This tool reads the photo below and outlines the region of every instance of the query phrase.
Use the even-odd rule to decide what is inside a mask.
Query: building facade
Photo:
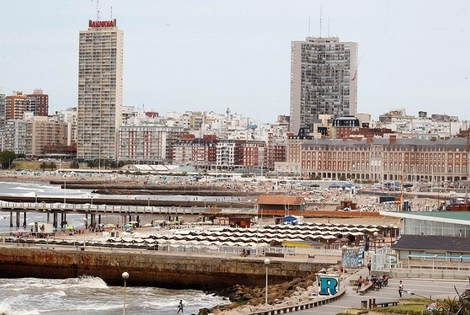
[[[32,94],[28,94],[27,96],[31,101],[34,105],[34,115],[37,116],[48,116],[49,95],[48,94],[44,94],[42,89],[35,89],[33,93]]]
[[[27,157],[39,157],[54,154],[51,152],[46,152],[46,147],[65,147],[67,143],[67,124],[65,123],[51,120],[46,116],[35,116],[26,121],[26,151],[25,153]]]
[[[470,141],[466,138],[453,138],[445,140],[433,140],[402,138],[397,139],[395,135],[390,135],[388,139],[378,139],[370,138],[358,140],[341,139],[301,139],[294,137],[288,140],[288,163],[299,166],[299,175],[333,179],[380,181],[412,181],[425,180],[438,182],[443,181],[454,181],[465,180],[469,178],[469,163]]]
[[[117,131],[122,121],[123,56],[123,32],[117,28],[116,20],[110,21],[89,21],[88,30],[80,31],[79,40],[79,64],[78,87],[77,140],[77,158],[81,160],[88,160],[115,159],[117,154]]]
[[[356,42],[340,42],[338,37],[321,38],[307,37],[305,41],[293,41],[291,45],[290,112],[290,131],[297,135],[300,128],[306,128],[312,131],[312,126],[322,113],[337,117],[356,114],[357,108],[357,73],[358,47]]]
[[[118,128],[118,142],[119,142],[117,159],[121,161],[132,161],[136,164],[172,164],[173,147],[177,141],[183,137],[184,133],[184,129],[180,127],[172,127],[160,125],[125,125]]]

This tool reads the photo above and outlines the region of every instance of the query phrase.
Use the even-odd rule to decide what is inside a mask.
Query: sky
[[[290,103],[290,49],[292,41],[303,40],[308,36],[322,37],[337,36],[342,41],[358,43],[359,58],[358,71],[358,113],[371,113],[374,120],[381,114],[393,109],[405,109],[407,114],[416,116],[421,111],[458,116],[461,120],[469,119],[470,83],[470,0],[435,1],[431,0],[323,0],[102,0],[98,2],[87,0],[0,0],[2,15],[0,22],[0,85],[7,96],[14,91],[29,93],[40,87],[49,97],[49,114],[77,105],[78,85],[78,31],[88,29],[88,20],[108,20],[115,17],[119,29],[124,30],[124,61],[123,106],[136,106],[165,115],[169,112],[202,111],[224,113],[226,109],[264,123],[275,122],[278,115],[289,115]]]

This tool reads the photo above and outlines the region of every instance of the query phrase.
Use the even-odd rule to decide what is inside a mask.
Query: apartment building
[[[14,120],[12,119],[5,122],[4,130],[2,134],[2,151],[7,150],[13,151],[17,154],[26,154],[27,150],[26,142],[27,134],[26,121],[22,119],[16,119]]]
[[[297,135],[301,128],[312,131],[313,124],[321,114],[328,114],[334,118],[343,116],[356,114],[357,108],[357,77],[358,47],[356,42],[340,42],[338,37],[319,38],[315,37],[308,37],[303,41],[293,41],[291,45],[290,112],[290,131]]]
[[[221,169],[232,170],[236,167],[242,165],[243,157],[242,144],[245,142],[241,140],[227,140],[223,139],[218,141],[216,145],[216,167]]]
[[[265,168],[267,165],[267,152],[266,143],[263,141],[247,141],[242,144],[242,161],[241,165],[248,168],[254,168],[252,167],[261,168]]]
[[[368,138],[359,140],[343,139],[301,139],[294,137],[288,140],[288,150],[289,154],[287,162],[299,169],[299,173],[303,176],[311,176],[332,179],[341,179],[383,181],[399,180],[412,181],[423,179],[435,181],[441,181],[448,180],[453,181],[469,179],[469,163],[470,141],[466,138],[453,138],[445,140],[429,140],[413,138],[398,138],[394,135],[390,135],[388,139],[384,138]]]
[[[5,111],[5,120],[14,119],[23,119],[24,112],[31,112],[35,115],[47,116],[48,104],[48,95],[42,93],[42,90],[37,89],[35,93],[26,95],[21,91],[14,91],[10,96],[6,96]],[[42,114],[46,111],[45,115]]]
[[[117,159],[121,161],[132,161],[136,164],[172,164],[173,149],[174,145],[182,138],[185,133],[183,127],[173,127],[161,125],[123,125],[118,128],[118,152]]]
[[[217,152],[216,150],[217,138],[212,135],[206,135],[202,138],[193,138],[191,139],[185,138],[179,141],[174,145],[173,164],[180,164],[178,165],[190,164],[196,167],[203,169],[209,169],[216,164],[216,156]]]
[[[79,55],[77,137],[77,158],[81,160],[108,159],[115,159],[117,154],[117,131],[122,122],[123,59],[123,32],[117,28],[116,20],[108,21],[89,21],[88,29],[79,32]]]
[[[34,116],[27,120],[26,120],[26,136],[25,140],[26,148],[25,153],[27,157],[38,157],[46,155],[46,147],[65,147],[67,144],[67,124],[65,123],[51,120],[46,116]],[[53,154],[52,153],[49,149],[49,154]]]
[[[29,98],[34,105],[34,109],[33,111],[35,116],[48,116],[49,95],[48,94],[44,94],[42,89],[35,89],[32,94],[27,94],[27,98]]]

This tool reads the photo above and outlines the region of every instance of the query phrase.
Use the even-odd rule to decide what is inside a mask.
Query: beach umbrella
[[[73,230],[74,228],[74,226],[68,225],[66,226],[66,230]]]

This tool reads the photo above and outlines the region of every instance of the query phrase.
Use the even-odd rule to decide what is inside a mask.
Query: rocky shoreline
[[[216,295],[227,297],[231,303],[226,305],[220,305],[209,309],[205,308],[199,311],[198,315],[226,315],[245,314],[259,311],[266,310],[265,301],[265,288],[255,287],[249,287],[241,285],[236,285],[229,288],[215,292]],[[277,308],[294,305],[310,301],[312,297],[316,295],[316,289],[314,276],[310,276],[305,278],[298,278],[280,284],[268,285],[268,309]]]

